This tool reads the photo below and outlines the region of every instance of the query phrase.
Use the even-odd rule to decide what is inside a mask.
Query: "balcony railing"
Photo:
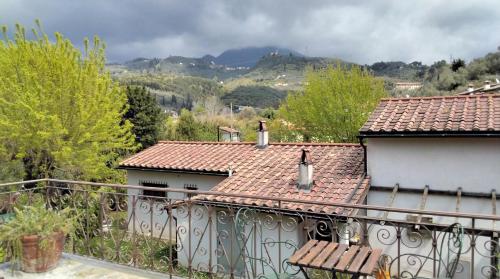
[[[42,203],[55,209],[72,207],[79,213],[77,230],[73,239],[67,241],[65,249],[70,253],[149,270],[159,271],[169,276],[183,276],[193,278],[220,277],[265,278],[286,275],[290,278],[304,278],[298,268],[289,265],[286,260],[309,239],[316,239],[382,248],[384,255],[379,263],[380,269],[393,277],[403,278],[424,277],[432,278],[442,276],[449,268],[450,260],[458,259],[454,268],[455,278],[498,278],[499,260],[498,224],[500,216],[392,208],[376,206],[318,202],[309,202],[287,199],[265,199],[261,197],[189,190],[45,179],[0,185],[0,213],[2,217],[12,216],[13,208],[36,203]],[[244,206],[232,203],[211,202],[201,198],[215,195],[221,197],[265,200],[268,207]],[[336,207],[335,214],[320,214],[312,212],[294,211],[282,205],[292,203],[321,207]],[[446,241],[458,232],[449,230],[451,224],[459,224],[464,233],[460,235],[459,243]],[[312,278],[327,278],[332,275],[319,270],[307,269]]]

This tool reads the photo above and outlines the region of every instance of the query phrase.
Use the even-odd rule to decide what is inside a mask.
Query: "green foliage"
[[[80,179],[118,179],[119,172],[109,167],[115,165],[120,154],[135,149],[134,137],[131,131],[132,125],[127,121],[122,122],[122,117],[126,110],[127,99],[125,94],[105,70],[104,46],[96,36],[91,47],[86,39],[84,55],[59,33],[55,33],[55,40],[51,41],[48,36],[40,30],[33,30],[36,39],[30,41],[25,34],[24,27],[17,25],[13,40],[5,36],[5,40],[0,42],[0,151],[22,160],[25,168],[27,179],[56,176]]]
[[[421,79],[428,68],[428,66],[422,64],[421,62],[416,61],[411,63],[407,64],[403,62],[377,62],[368,67],[375,76],[382,76],[388,78],[393,78],[401,80],[417,81],[421,80]]]
[[[126,90],[129,106],[128,110],[124,115],[124,120],[129,120],[133,125],[132,131],[135,135],[138,142],[141,144],[142,148],[146,148],[156,143],[160,134],[163,121],[163,115],[160,108],[148,90],[143,87],[132,87],[128,86]]]
[[[217,141],[217,123],[210,121],[203,122],[196,119],[193,113],[186,109],[182,109],[179,117],[175,122],[172,117],[168,117],[165,130],[164,139],[168,140],[191,141]]]
[[[0,239],[6,243],[6,247],[11,257],[11,261],[15,263],[21,259],[22,255],[22,237],[27,236],[36,235],[41,239],[40,243],[40,247],[48,247],[52,240],[51,237],[55,232],[61,232],[65,235],[74,232],[75,218],[72,208],[67,208],[59,211],[55,211],[51,209],[47,209],[42,202],[35,206],[24,206],[20,209],[14,207],[15,217],[0,226]]]
[[[232,91],[224,95],[221,99],[226,105],[232,103],[236,105],[257,107],[261,108],[268,107],[272,107],[277,108],[282,100],[286,98],[287,93],[283,91],[277,90],[267,86],[241,86],[236,88]]]
[[[22,180],[25,174],[24,171],[24,166],[22,161],[18,159],[13,159],[8,156],[1,156],[0,154],[0,182],[7,182],[18,181]]]
[[[198,77],[191,77],[189,76],[185,77],[162,74],[142,74],[138,75],[134,75],[121,78],[119,81],[127,85],[134,85],[143,86],[169,94],[171,99],[171,95],[177,95],[175,99],[176,103],[181,103],[181,98],[186,99],[189,95],[195,102],[208,96],[212,96],[214,95],[219,96],[223,94],[222,86],[215,81]]]
[[[183,109],[180,114],[180,116],[178,120],[177,128],[176,128],[179,141],[180,140],[193,140],[198,138],[198,124],[195,119],[193,115],[189,110],[185,109]]]
[[[465,61],[462,59],[455,59],[452,61],[451,68],[453,72],[457,72],[459,68],[465,67]]]
[[[356,66],[349,69],[344,66],[338,66],[317,71],[309,70],[306,76],[306,84],[303,92],[297,92],[289,95],[285,102],[280,108],[280,112],[284,119],[292,124],[302,135],[305,141],[350,142],[355,142],[358,131],[364,123],[381,98],[386,96],[383,81],[374,77],[369,73]]]

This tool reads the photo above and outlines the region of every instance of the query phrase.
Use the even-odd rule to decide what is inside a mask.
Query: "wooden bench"
[[[288,263],[299,267],[304,274],[305,278],[309,278],[304,268],[320,269],[337,273],[351,274],[353,278],[357,278],[362,275],[372,275],[375,271],[378,265],[377,264],[381,255],[381,249],[372,249],[367,246],[349,245],[323,241],[311,240],[298,250],[288,259]]]

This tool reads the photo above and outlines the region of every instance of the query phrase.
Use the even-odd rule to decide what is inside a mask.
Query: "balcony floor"
[[[79,278],[100,279],[149,279],[170,278],[165,274],[157,273],[124,266],[78,256],[67,254],[63,254],[63,256],[57,267],[45,273],[27,273],[16,271],[12,274],[9,264],[5,263],[0,265],[0,278],[39,279]],[[179,279],[182,277],[172,276],[172,278]]]

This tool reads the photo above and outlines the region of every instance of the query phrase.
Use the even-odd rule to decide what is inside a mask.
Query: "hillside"
[[[180,75],[201,77],[211,79],[218,79],[222,80],[240,76],[248,72],[248,68],[233,68],[215,64],[212,58],[214,57],[208,55],[201,58],[193,58],[178,56],[171,56],[164,59],[154,58],[150,59],[144,58],[137,58],[133,60],[125,62],[122,66],[122,70],[144,73]],[[112,65],[112,69],[118,69],[117,65]]]
[[[420,62],[414,62],[407,64],[400,61],[394,62],[377,62],[367,67],[377,76],[391,78],[408,81],[421,81],[429,67],[429,66],[424,65]]]
[[[267,86],[241,86],[236,88],[230,92],[222,96],[221,100],[227,105],[231,103],[236,105],[243,106],[249,106],[261,108],[272,107],[277,108],[283,99],[286,98],[287,94],[285,91],[277,90]]]
[[[228,66],[233,67],[254,67],[259,61],[262,57],[271,53],[277,53],[281,55],[288,56],[290,53],[294,56],[303,56],[303,55],[293,50],[270,46],[266,47],[249,47],[237,49],[226,50],[213,60],[216,64]]]

